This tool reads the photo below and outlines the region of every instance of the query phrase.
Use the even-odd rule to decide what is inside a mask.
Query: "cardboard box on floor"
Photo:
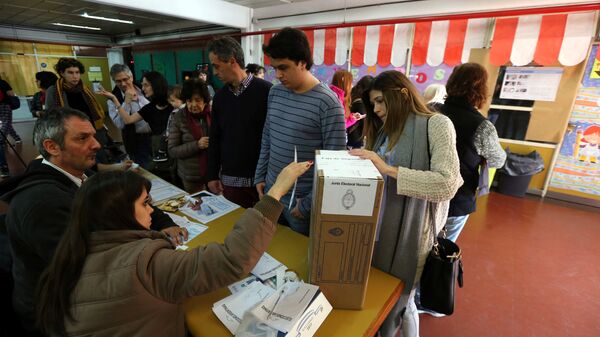
[[[370,160],[365,160],[349,155],[347,151],[322,151],[316,151],[316,170],[313,186],[313,199],[309,246],[309,282],[318,286],[335,309],[362,309],[364,302],[373,250],[384,182],[380,174]]]

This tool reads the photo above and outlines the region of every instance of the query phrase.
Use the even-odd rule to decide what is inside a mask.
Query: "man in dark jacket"
[[[68,224],[71,214],[71,204],[75,193],[89,174],[94,174],[88,170],[95,165],[95,156],[101,145],[94,137],[95,130],[88,117],[80,111],[68,108],[59,108],[49,112],[37,120],[34,129],[34,141],[44,160],[34,160],[23,175],[7,180],[0,185],[3,200],[10,203],[6,219],[6,227],[13,259],[12,273],[14,280],[13,305],[24,326],[33,336],[37,335],[35,328],[35,292],[41,273],[50,262],[59,241]],[[161,212],[152,212],[153,229],[166,231],[171,237],[179,237],[181,229],[175,225],[169,217]]]
[[[211,42],[208,47],[210,59],[217,77],[227,84],[214,95],[212,109],[212,123],[210,133],[210,145],[208,151],[208,168],[207,179],[209,189],[214,193],[223,194],[227,199],[245,208],[250,208],[259,200],[258,193],[254,187],[255,170],[260,154],[262,133],[266,117],[268,96],[272,84],[245,72],[243,51],[239,43],[230,37],[225,37]]]

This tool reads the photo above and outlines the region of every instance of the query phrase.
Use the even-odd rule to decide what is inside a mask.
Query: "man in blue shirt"
[[[263,46],[264,53],[271,58],[271,64],[276,71],[276,77],[282,83],[273,86],[269,95],[267,117],[263,132],[260,156],[256,170],[255,182],[257,190],[260,196],[273,185],[277,176],[288,163],[294,160],[297,152],[297,161],[313,161],[315,157],[315,150],[344,150],[346,142],[344,111],[337,97],[326,84],[321,83],[310,71],[313,61],[307,37],[301,30],[285,28],[271,39],[268,45]],[[286,207],[283,214],[284,220],[294,230],[305,235],[309,234],[309,225],[312,202],[312,187],[314,171],[310,170],[299,178],[293,200],[290,192],[280,200]]]

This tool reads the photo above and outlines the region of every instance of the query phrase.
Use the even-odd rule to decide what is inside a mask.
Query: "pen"
[[[297,178],[294,183],[294,186],[290,197],[290,201],[288,206],[288,210],[291,209],[291,205],[293,204],[296,187],[297,182]],[[294,146],[294,163],[297,163],[297,148],[298,147]]]
[[[285,289],[282,288],[276,301],[268,316],[267,315],[267,320],[269,320],[274,311],[285,290]]]

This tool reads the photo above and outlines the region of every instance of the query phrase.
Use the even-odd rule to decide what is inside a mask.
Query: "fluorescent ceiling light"
[[[88,14],[84,12],[85,13],[81,14],[82,17],[95,19],[108,21],[120,23],[130,24],[134,24],[134,22],[133,21],[123,20],[118,19],[110,18],[99,16],[88,15]]]
[[[53,25],[60,26],[76,28],[92,30],[101,30],[101,28],[96,27],[82,26],[69,24],[57,23],[53,23]]]

